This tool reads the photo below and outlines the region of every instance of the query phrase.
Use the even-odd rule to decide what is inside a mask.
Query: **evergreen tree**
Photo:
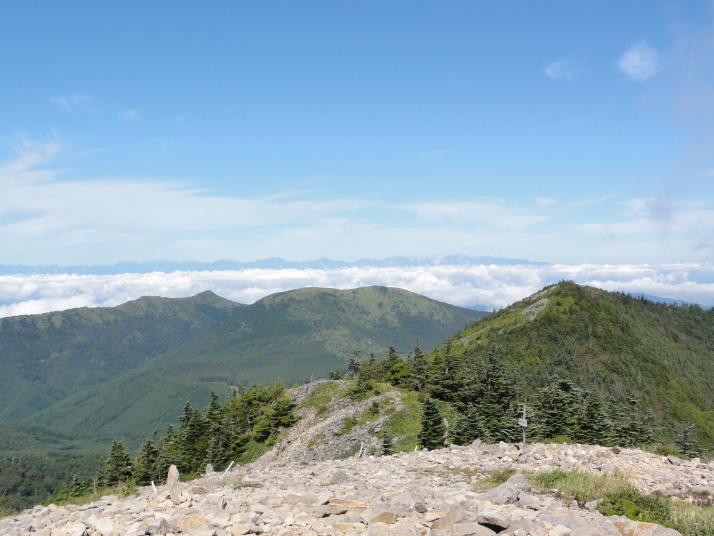
[[[289,427],[297,422],[297,418],[293,413],[294,404],[291,399],[285,397],[276,401],[271,407],[266,410],[264,414],[255,426],[254,435],[257,441],[263,442],[278,432],[280,428]]]
[[[487,354],[481,381],[476,387],[476,394],[475,401],[478,405],[486,427],[490,434],[494,439],[502,434],[503,420],[509,410],[511,404],[517,400],[520,394],[520,386],[514,373],[503,361],[502,356],[503,350],[498,346],[492,346]]]
[[[694,433],[695,424],[693,424],[683,425],[681,433],[680,433],[675,437],[674,442],[678,449],[681,455],[687,458],[692,458],[701,456],[695,448],[696,439]]]
[[[357,374],[358,374],[361,367],[360,357],[361,353],[360,351],[353,351],[353,357],[349,360],[347,368],[348,370],[348,375],[351,379]]]
[[[354,385],[348,390],[347,394],[352,400],[359,401],[364,400],[370,396],[375,391],[375,387],[372,378],[372,374],[373,368],[366,362],[360,369],[357,375],[357,379]]]
[[[490,441],[490,435],[485,427],[481,416],[476,405],[472,404],[468,406],[465,414],[458,419],[450,429],[450,436],[453,443],[457,445],[469,445],[478,438],[485,442]]]
[[[139,485],[148,485],[152,480],[156,479],[155,471],[158,458],[158,451],[152,440],[146,440],[140,449],[134,464],[132,476],[135,483]]]
[[[548,387],[539,390],[537,398],[537,407],[541,432],[544,438],[553,438],[560,435],[566,436],[572,439],[577,435],[578,420],[583,408],[583,391],[575,385],[572,381],[564,379],[555,379]]]
[[[615,439],[615,429],[608,413],[607,408],[601,396],[597,392],[592,392],[587,395],[580,421],[573,438],[580,443],[593,445],[608,446],[613,446]]]
[[[417,343],[411,360],[412,374],[412,381],[413,379],[415,389],[419,391],[423,390],[427,385],[429,378],[429,363],[428,359]]]
[[[522,417],[522,405],[512,401],[507,411],[504,414],[501,420],[497,436],[494,438],[495,440],[514,443],[522,441],[523,429],[518,423],[518,419]]]
[[[439,365],[435,374],[433,375],[431,383],[431,394],[435,398],[449,402],[456,402],[459,396],[459,392],[463,384],[463,380],[460,376],[459,361],[452,353],[451,343],[448,342],[445,350],[445,354],[443,360]]]
[[[399,363],[403,363],[401,359],[392,345],[389,348],[387,357],[383,360],[383,365],[386,375],[390,372],[393,367]]]
[[[132,474],[132,466],[130,458],[124,448],[122,441],[113,441],[108,459],[106,463],[106,469],[104,477],[104,482],[109,485],[115,484],[121,482],[127,482],[130,478]]]
[[[392,454],[394,450],[394,439],[392,435],[388,431],[384,430],[382,434],[381,448],[383,456],[387,456]]]
[[[213,391],[211,391],[210,396],[210,401],[209,405],[206,409],[204,416],[205,421],[209,424],[216,423],[220,423],[223,417],[223,410],[222,406],[218,402],[218,395]]]
[[[421,420],[421,430],[418,437],[419,443],[422,447],[432,450],[444,447],[444,438],[446,430],[443,422],[443,418],[437,406],[436,401],[430,398],[426,398],[423,405],[423,410]]]

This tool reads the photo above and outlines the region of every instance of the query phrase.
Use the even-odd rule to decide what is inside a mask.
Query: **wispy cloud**
[[[508,206],[504,200],[483,200],[481,201],[456,201],[434,202],[421,202],[397,206],[396,208],[412,212],[421,218],[436,221],[452,221],[460,224],[473,223],[482,223],[492,227],[519,230],[531,225],[544,222],[550,219],[549,217],[530,212],[520,207]]]
[[[447,265],[424,267],[354,267],[331,270],[307,269],[216,271],[111,275],[26,275],[0,276],[0,316],[31,314],[83,306],[113,306],[144,295],[183,297],[207,290],[241,303],[251,303],[269,294],[307,286],[347,289],[371,285],[381,285],[402,288],[442,301],[462,306],[480,306],[488,309],[502,307],[526,297],[546,285],[565,279],[608,290],[648,294],[706,304],[714,304],[714,264],[689,263],[652,265],[642,264],[615,265],[593,264],[537,266],[451,266]]]
[[[544,72],[549,78],[556,79],[561,79],[570,81],[575,80],[580,71],[578,67],[574,62],[566,60],[559,60],[551,63],[544,68]]]
[[[139,112],[135,109],[131,109],[117,114],[119,118],[120,118],[127,121],[134,121],[139,120],[140,116]]]
[[[79,94],[68,94],[57,96],[49,96],[49,102],[58,110],[65,113],[70,113],[82,110],[88,110],[91,108],[93,100],[90,95],[84,93]]]
[[[230,230],[313,221],[373,205],[372,201],[354,198],[306,198],[303,192],[286,192],[254,198],[220,197],[182,182],[112,178],[80,180],[60,179],[61,172],[36,168],[48,164],[61,147],[57,142],[42,145],[25,141],[16,153],[15,157],[0,168],[0,240],[6,248],[32,239],[36,246],[53,248],[79,244],[144,241],[156,236],[170,236],[174,237],[206,231]],[[2,216],[12,213],[26,216],[2,222]]]
[[[557,204],[558,201],[556,199],[547,197],[540,197],[535,199],[536,203],[541,206],[551,206]]]
[[[657,51],[649,46],[644,40],[633,46],[622,55],[617,63],[618,68],[632,80],[640,82],[647,80],[659,72],[659,55]]]

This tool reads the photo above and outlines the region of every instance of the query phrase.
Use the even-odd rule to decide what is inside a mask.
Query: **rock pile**
[[[634,522],[620,516],[604,517],[592,505],[565,504],[551,493],[541,493],[531,487],[526,478],[518,473],[496,488],[485,490],[478,484],[494,471],[512,468],[526,473],[556,468],[576,468],[594,472],[625,471],[645,491],[662,490],[678,494],[714,485],[714,469],[695,461],[686,462],[626,449],[617,452],[602,447],[570,445],[532,445],[524,452],[509,444],[483,445],[477,443],[472,446],[396,454],[388,457],[370,457],[285,463],[275,454],[233,469],[226,474],[212,474],[195,481],[157,489],[143,488],[134,496],[121,500],[113,495],[83,506],[40,507],[0,520],[0,534],[10,536],[133,536],[156,535],[233,536],[245,534],[286,535],[461,536],[603,536],[673,536],[680,533],[654,524]]]

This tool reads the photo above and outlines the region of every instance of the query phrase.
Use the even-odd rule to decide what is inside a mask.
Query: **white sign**
[[[523,427],[523,428],[527,427],[528,422],[527,421],[525,418],[519,418],[518,421],[519,426]]]

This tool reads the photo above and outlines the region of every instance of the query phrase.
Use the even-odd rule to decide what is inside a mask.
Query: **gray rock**
[[[504,512],[500,511],[481,511],[477,517],[477,522],[490,528],[495,529],[499,529],[498,532],[506,529],[510,526],[511,520],[511,516]]]
[[[175,465],[171,465],[169,469],[167,478],[167,482],[166,486],[171,498],[172,502],[177,505],[184,501],[185,498],[182,492],[181,487],[179,483],[179,474],[178,470]]]
[[[167,533],[173,531],[175,527],[171,526],[168,521],[164,518],[159,518],[152,521],[146,526],[145,533],[147,535],[153,536],[156,535],[162,535]]]
[[[682,465],[683,461],[679,458],[675,456],[671,455],[666,458],[669,463],[673,465],[678,466]]]
[[[486,493],[484,499],[496,505],[501,505],[512,504],[516,502],[521,491],[521,489],[517,487],[511,486],[506,483],[504,483]]]

